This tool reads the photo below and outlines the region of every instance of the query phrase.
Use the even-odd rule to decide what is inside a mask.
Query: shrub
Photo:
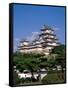
[[[22,77],[20,80],[20,83],[24,83],[25,81],[24,77],[23,79]]]
[[[32,79],[30,78],[25,78],[24,82],[28,82],[27,83],[32,81]]]
[[[13,83],[15,86],[19,84],[20,83],[20,79],[18,75],[14,70],[13,72]]]
[[[56,70],[51,70],[47,72],[49,73],[48,74],[58,73],[57,72]]]
[[[49,74],[42,79],[42,83],[45,84],[51,84],[62,83],[65,81],[63,80],[58,78],[57,74],[55,73],[51,74]]]

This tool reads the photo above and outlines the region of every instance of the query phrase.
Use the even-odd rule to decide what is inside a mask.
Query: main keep
[[[27,40],[21,40],[18,47],[18,51],[22,53],[41,53],[47,55],[49,54],[54,47],[60,45],[60,43],[59,43],[57,38],[55,34],[54,35],[54,31],[53,28],[47,25],[45,25],[40,29],[40,33],[38,34],[38,38],[34,38],[36,39],[31,42]]]

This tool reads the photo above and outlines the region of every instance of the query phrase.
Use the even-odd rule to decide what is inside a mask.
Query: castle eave
[[[42,33],[38,35],[41,36],[46,35],[57,36],[55,34],[47,33]]]

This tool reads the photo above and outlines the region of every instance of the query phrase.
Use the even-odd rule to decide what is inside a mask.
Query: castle
[[[47,25],[45,25],[40,29],[40,33],[38,34],[38,38],[37,38],[31,42],[27,40],[21,40],[19,46],[18,47],[18,51],[22,53],[41,53],[46,55],[50,55],[49,54],[54,47],[60,45],[60,42],[59,44],[58,39],[54,33],[54,32],[53,28]]]

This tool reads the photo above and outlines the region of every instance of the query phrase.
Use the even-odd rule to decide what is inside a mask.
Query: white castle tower
[[[53,28],[47,25],[44,25],[41,29],[41,31],[38,37],[40,38],[36,38],[36,39],[32,41],[32,42],[31,44],[28,40],[24,40],[20,41],[20,45],[18,49],[20,51],[18,52],[25,53],[43,53],[47,55],[51,52],[52,48],[54,48],[54,47],[59,45],[61,43],[59,43],[57,38],[55,34],[54,35],[54,30],[52,29]]]
[[[25,39],[24,39],[20,41],[20,45],[18,47],[18,51],[22,53],[28,53],[29,51],[29,46],[30,48],[29,41]]]
[[[41,32],[39,36],[42,38],[41,43],[42,43],[43,51],[45,54],[49,54],[53,47],[54,48],[56,46],[60,45],[59,44],[58,40],[55,34],[54,35],[54,30],[49,26],[48,25],[44,25],[41,29]]]

